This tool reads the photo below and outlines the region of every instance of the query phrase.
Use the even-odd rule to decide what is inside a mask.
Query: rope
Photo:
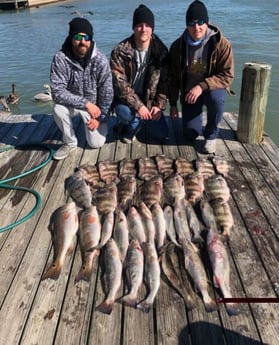
[[[0,229],[0,234],[12,228],[21,224],[31,218],[37,211],[41,205],[42,199],[40,195],[36,190],[29,188],[19,186],[15,186],[7,184],[7,183],[15,180],[30,174],[40,169],[46,165],[50,162],[53,156],[54,150],[47,145],[43,144],[33,144],[31,145],[9,146],[7,146],[3,149],[0,150],[0,153],[8,150],[17,149],[37,146],[45,148],[49,150],[49,155],[46,160],[41,163],[37,166],[24,172],[20,174],[0,181],[0,188],[18,190],[25,191],[33,194],[36,198],[36,202],[34,207],[27,215],[13,223],[6,226]]]

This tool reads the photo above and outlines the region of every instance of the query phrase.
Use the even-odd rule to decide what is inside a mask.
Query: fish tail
[[[114,302],[112,301],[104,300],[100,305],[96,307],[96,311],[97,310],[103,313],[108,315],[111,314]]]
[[[195,243],[203,243],[204,241],[200,234],[195,234],[192,239],[192,242]]]
[[[89,282],[90,280],[92,271],[92,267],[83,265],[82,266],[79,271],[75,278],[74,283],[76,283],[82,280]]]
[[[225,303],[226,309],[229,316],[237,315],[241,312],[240,311],[239,307],[237,303]]]
[[[212,312],[217,310],[218,308],[217,304],[215,302],[209,295],[208,297],[203,299],[204,301],[205,308],[207,312]]]
[[[146,313],[149,313],[152,304],[147,302],[148,301],[143,301],[139,303],[136,306],[136,308]]]
[[[126,306],[130,306],[131,307],[136,308],[137,305],[136,296],[129,294],[126,295],[119,299],[119,302],[121,302],[125,304]]]
[[[44,275],[43,274],[42,280],[49,279],[57,280],[59,277],[62,270],[62,265],[59,263],[53,263],[48,269]]]

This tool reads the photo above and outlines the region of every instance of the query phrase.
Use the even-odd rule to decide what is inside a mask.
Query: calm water
[[[49,82],[49,70],[51,61],[54,54],[61,46],[68,31],[68,22],[80,13],[93,23],[97,45],[101,48],[108,57],[115,44],[132,33],[131,23],[134,9],[142,2],[149,6],[155,14],[155,31],[169,48],[172,41],[180,35],[185,27],[185,12],[190,1],[180,0],[156,0],[134,1],[124,0],[120,1],[112,0],[83,0],[57,3],[36,8],[13,11],[0,11],[0,59],[1,63],[0,76],[0,94],[6,96],[10,93],[12,82],[16,83],[17,93],[21,96],[19,104],[10,106],[14,114],[46,113],[52,113],[51,104],[40,103],[32,99],[35,94],[43,91],[43,84]],[[233,44],[235,59],[236,76],[232,88],[236,93],[236,97],[228,97],[225,111],[238,112],[242,73],[244,63],[253,61],[267,63],[272,65],[272,70],[265,124],[265,129],[275,143],[279,146],[279,134],[277,128],[279,128],[278,96],[279,76],[279,17],[278,0],[251,0],[243,2],[242,0],[207,0],[203,1],[208,6],[210,20],[216,23]]]

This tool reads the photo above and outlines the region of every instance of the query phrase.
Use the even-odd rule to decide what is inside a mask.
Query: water
[[[33,96],[44,90],[42,85],[49,82],[49,71],[52,58],[55,53],[61,46],[68,32],[68,23],[79,12],[93,23],[96,43],[109,58],[112,48],[120,41],[132,33],[132,15],[135,8],[142,2],[151,8],[155,15],[155,31],[168,47],[183,31],[185,27],[185,12],[190,1],[180,0],[148,0],[138,2],[126,0],[119,1],[111,0],[83,0],[81,1],[67,1],[43,6],[36,8],[7,11],[0,11],[0,59],[1,63],[0,76],[0,94],[7,96],[11,91],[11,84],[15,82],[17,92],[21,97],[18,105],[12,105],[11,109],[14,114],[51,113],[52,109],[51,103],[42,103],[33,100]],[[277,145],[279,145],[279,113],[277,109],[278,102],[277,98],[279,82],[279,46],[278,42],[279,26],[279,17],[278,0],[268,0],[264,2],[257,0],[243,2],[242,0],[205,0],[204,2],[208,8],[210,20],[218,25],[226,37],[232,42],[235,59],[235,78],[232,88],[237,96],[227,98],[226,111],[233,112],[238,112],[243,66],[245,62],[260,62],[272,65],[271,80],[265,122],[265,130]]]

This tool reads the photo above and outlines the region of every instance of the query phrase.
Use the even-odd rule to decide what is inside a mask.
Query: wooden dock
[[[95,164],[99,161],[107,159],[118,161],[126,157],[134,158],[164,154],[171,158],[183,157],[191,161],[204,155],[199,153],[203,141],[198,139],[196,148],[186,144],[181,134],[181,121],[170,124],[171,134],[169,140],[164,145],[136,142],[128,145],[116,140],[112,130],[105,145],[99,150],[89,150],[81,138],[79,142],[80,147],[64,161],[51,161],[41,169],[9,183],[34,189],[40,193],[42,204],[32,217],[19,225],[0,234],[0,334],[1,344],[46,345],[50,344],[139,345],[237,344],[250,345],[262,344],[279,345],[279,248],[278,244],[279,232],[278,212],[279,208],[279,149],[266,134],[261,144],[251,145],[238,142],[235,136],[237,114],[225,113],[218,141],[218,155],[227,160],[230,170],[227,181],[231,191],[230,203],[235,223],[228,246],[231,268],[232,293],[236,297],[269,297],[275,299],[268,303],[241,303],[239,315],[229,317],[223,304],[218,304],[218,311],[207,313],[200,297],[194,310],[189,311],[178,293],[163,279],[152,310],[148,314],[116,303],[110,316],[94,310],[105,297],[100,280],[99,258],[95,258],[91,281],[74,284],[74,279],[81,265],[80,249],[77,244],[72,255],[67,257],[62,273],[58,280],[42,280],[42,275],[53,260],[53,248],[50,234],[47,228],[52,212],[66,202],[64,191],[64,180],[73,173],[74,168],[84,163]],[[20,148],[21,144],[46,143],[55,148],[61,143],[61,137],[51,115],[13,115],[0,118],[0,149],[12,144],[17,148],[1,152],[0,181],[15,176],[35,167],[48,158],[49,151],[41,147]],[[0,188],[0,229],[23,218],[35,207],[35,196],[25,191]],[[79,138],[83,137],[83,128],[78,121]],[[211,284],[212,295],[217,293]],[[146,293],[142,286],[141,295]]]

